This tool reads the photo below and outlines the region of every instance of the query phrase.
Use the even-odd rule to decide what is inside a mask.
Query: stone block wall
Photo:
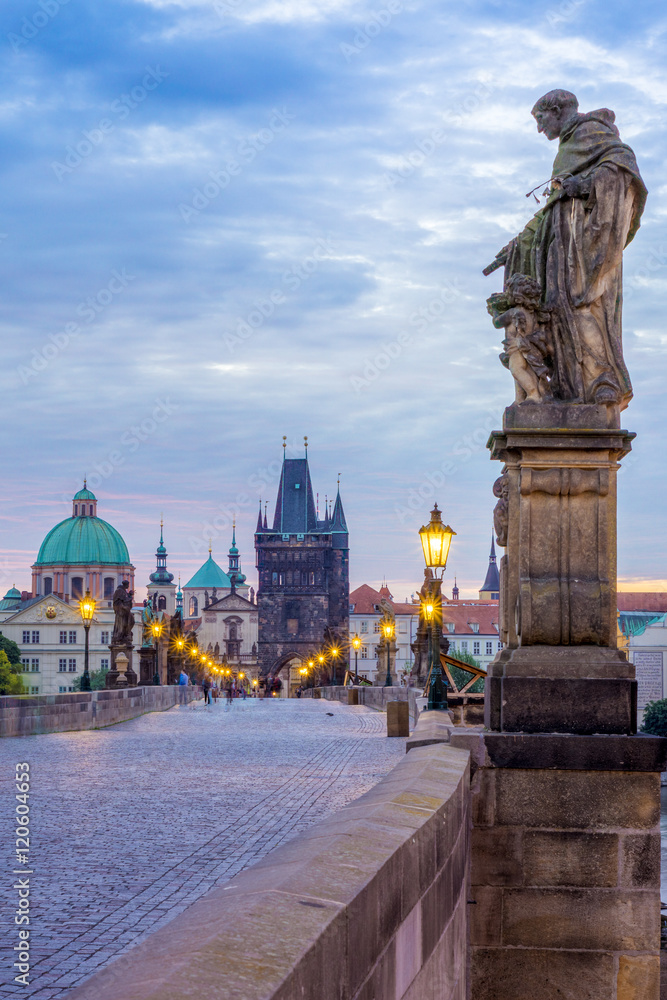
[[[415,749],[377,786],[347,807],[271,853],[264,860],[205,896],[140,944],[67,995],[70,1000],[153,1000],[168,997],[237,1000],[435,1000],[466,1000],[468,987],[467,956],[468,877],[470,825],[470,775],[468,751],[441,745]]]
[[[187,703],[201,696],[201,689],[193,686],[142,686],[133,688],[26,697],[0,696],[0,736],[26,736],[46,733],[99,728],[136,717],[146,712],[165,710],[179,704]]]
[[[660,881],[660,771],[664,758],[663,740],[638,737],[523,736],[486,734],[474,782],[471,883],[471,995],[476,1000],[555,1000],[570,996],[618,1000],[659,1000]]]

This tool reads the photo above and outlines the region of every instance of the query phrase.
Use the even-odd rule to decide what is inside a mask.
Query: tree
[[[0,649],[0,695],[22,695],[27,693],[21,678],[11,664],[7,654],[4,649]]]
[[[6,653],[10,663],[20,669],[21,665],[21,651],[16,642],[6,637],[0,632],[0,650],[2,650]]]
[[[91,690],[104,690],[106,677],[109,668],[103,667],[99,670],[90,672]],[[77,677],[74,683],[73,687],[75,691],[81,691],[81,687],[82,677]]]
[[[663,737],[667,736],[667,699],[662,699],[647,704],[645,711],[643,723],[641,727],[641,731],[652,735]]]
[[[459,689],[469,682],[472,675],[463,669],[452,665],[448,665],[453,678]],[[480,669],[482,664],[467,651],[451,651],[450,655],[454,658]],[[483,693],[484,689],[484,678],[479,678],[466,693]]]

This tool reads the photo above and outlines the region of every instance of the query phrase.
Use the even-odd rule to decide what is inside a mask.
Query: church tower
[[[347,635],[349,607],[349,553],[348,530],[339,491],[332,514],[326,511],[323,521],[319,519],[315,504],[307,456],[307,439],[304,439],[306,453],[303,459],[288,459],[284,456],[272,528],[259,513],[255,538],[258,584],[257,599],[259,624],[258,655],[261,674],[275,673],[292,660],[307,660],[322,647],[326,628],[343,637]]]
[[[154,611],[164,611],[171,615],[175,614],[176,600],[176,586],[173,582],[175,576],[167,571],[167,552],[163,538],[163,520],[160,524],[161,531],[160,541],[156,551],[156,571],[150,575],[150,582],[147,589],[148,597]]]
[[[496,564],[496,559],[494,539],[492,534],[491,550],[490,551],[489,564],[485,580],[479,592],[479,600],[499,600],[500,581],[498,568]]]

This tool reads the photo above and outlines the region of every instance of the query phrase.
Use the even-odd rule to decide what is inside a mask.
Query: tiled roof
[[[619,611],[626,612],[641,611],[663,613],[667,612],[667,593],[626,592],[617,594],[617,607]]]
[[[456,634],[475,634],[471,622],[479,623],[479,635],[496,635],[499,615],[499,606],[497,601],[459,601],[451,603],[443,603],[443,623],[454,622]],[[382,591],[378,591],[368,585],[362,585],[350,594],[350,607],[354,606],[354,614],[376,614],[375,605],[379,605],[383,595]],[[404,603],[389,601],[396,615],[419,615],[419,604]]]

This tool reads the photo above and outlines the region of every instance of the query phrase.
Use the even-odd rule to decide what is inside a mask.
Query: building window
[[[31,686],[30,689],[30,694],[33,695],[38,695],[39,693],[39,686]]]
[[[100,663],[100,669],[109,669],[109,659],[107,658],[101,658]]]
[[[491,641],[487,641],[486,644],[486,655],[492,655],[493,653],[493,642]]]
[[[90,516],[93,516],[94,511],[93,506],[91,503],[89,506],[89,512]]]
[[[499,640],[497,643],[497,650],[500,651],[502,647],[502,644]]]
[[[198,601],[196,597],[192,596],[189,601],[189,617],[196,617],[198,613]]]
[[[83,595],[83,578],[77,577],[73,577],[71,581],[71,597],[81,599]]]
[[[373,624],[373,632],[375,633],[379,633],[380,631],[380,622],[376,620]]]
[[[31,633],[31,643],[34,644],[39,644],[40,640],[40,632],[35,630],[34,629]]]
[[[74,690],[72,686],[59,686],[59,693],[64,693],[73,692],[73,689]]]
[[[361,649],[361,658],[363,659],[367,659],[368,657],[368,647],[366,646],[362,646]]]
[[[477,622],[469,622],[469,624],[474,634],[475,633],[479,633],[479,623]]]
[[[467,652],[468,650],[468,641],[463,640],[465,641],[461,641],[461,651],[463,652]]]
[[[74,658],[69,658],[68,661],[68,672],[76,672],[77,668],[76,663],[76,659]]]
[[[47,596],[52,593],[52,577],[44,577],[44,595]]]
[[[282,571],[278,575],[278,585],[283,586],[285,582],[285,575]]]
[[[158,610],[166,610],[167,604],[166,596],[161,594],[158,598]]]
[[[104,598],[112,598],[114,591],[114,578],[106,577],[108,578],[104,578]]]
[[[76,630],[70,630],[68,633],[68,643],[71,644],[76,644],[77,639],[76,638],[77,635]]]
[[[315,584],[315,576],[314,572],[310,572],[309,577],[309,582],[311,586]]]
[[[74,513],[76,517],[78,514],[78,504],[75,504],[74,507]]]
[[[31,658],[30,667],[31,672],[39,672],[39,658]]]
[[[58,665],[58,671],[61,672],[66,672],[67,668],[67,662],[66,658],[59,658]]]
[[[288,586],[292,586],[292,573],[291,571],[287,571],[286,576],[286,582]]]
[[[362,621],[360,625],[360,632],[365,633],[369,632],[368,631],[368,622],[366,621]]]
[[[67,642],[67,631],[62,629],[59,633],[59,640],[60,644],[66,644]]]
[[[273,585],[277,585],[278,581],[278,573],[273,571],[272,576],[272,583]]]
[[[107,645],[109,644],[109,631],[102,631],[101,634],[101,643]]]
[[[22,641],[25,645],[30,643],[30,631],[24,630],[22,633]]]
[[[23,672],[39,672],[39,658],[31,658],[25,657],[21,659],[22,669]]]
[[[473,654],[475,655],[479,655],[480,653],[480,642],[476,640],[473,644]]]

